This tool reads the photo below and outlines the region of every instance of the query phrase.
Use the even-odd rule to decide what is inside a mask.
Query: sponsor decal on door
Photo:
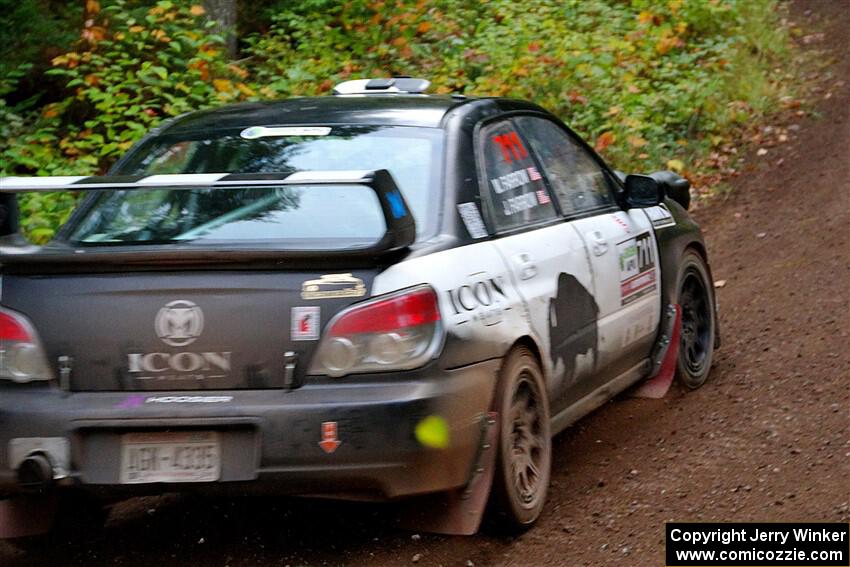
[[[619,259],[620,277],[621,305],[627,305],[656,290],[657,286],[656,275],[652,242],[649,233],[645,233],[616,244]]]

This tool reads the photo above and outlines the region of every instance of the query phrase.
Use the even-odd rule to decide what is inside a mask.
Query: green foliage
[[[0,0],[0,13],[3,17],[3,24],[0,28],[0,78],[18,69],[25,64],[36,64],[40,66],[49,58],[48,51],[52,49],[68,49],[79,35],[77,29],[82,17],[82,2],[68,2],[61,0]]]
[[[306,0],[276,13],[269,33],[253,38],[249,50],[257,62],[257,76],[266,87],[263,94],[322,94],[335,83],[348,78],[408,74],[430,78],[438,91],[529,98],[558,114],[620,168],[638,170],[666,167],[668,160],[684,160],[718,143],[729,126],[768,110],[784,93],[780,84],[770,79],[770,63],[783,54],[787,41],[786,31],[779,23],[774,0],[688,0],[615,2],[600,0],[540,0],[529,3],[499,0],[485,2],[352,0],[343,4],[328,0]]]
[[[15,87],[16,75],[0,79],[0,174],[52,175],[102,173],[145,132],[167,116],[238,100],[328,93],[334,84],[345,79],[406,74],[430,78],[436,91],[528,98],[557,113],[618,168],[634,172],[672,167],[698,180],[712,165],[702,158],[727,142],[733,129],[776,108],[789,87],[771,70],[789,59],[787,28],[780,23],[783,7],[774,0],[538,0],[522,3],[511,0],[346,0],[307,0],[278,2],[266,31],[242,39],[244,57],[240,66],[226,60],[222,38],[212,34],[201,7],[185,1],[160,1],[150,8],[114,0],[82,29],[82,38],[74,49],[53,59],[49,75],[65,88],[55,100],[34,112],[6,106],[1,97]],[[29,197],[22,204],[24,223],[33,239],[44,242],[66,215],[73,197]]]
[[[62,78],[67,96],[25,117],[26,127],[10,125],[6,136],[0,139],[0,174],[55,175],[82,175],[102,172],[144,134],[164,118],[240,99],[254,93],[242,81],[248,73],[227,61],[223,55],[221,38],[208,32],[202,8],[162,1],[150,8],[131,8],[119,0],[99,13],[100,20],[88,24],[76,49],[54,58],[47,74]],[[47,228],[54,228],[64,220],[74,199],[26,195],[21,200],[22,224],[33,239],[41,243],[53,235]]]

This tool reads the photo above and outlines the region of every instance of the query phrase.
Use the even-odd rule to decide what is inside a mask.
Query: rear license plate
[[[133,433],[123,435],[120,483],[125,484],[195,482],[216,482],[220,476],[220,446],[217,434],[213,432],[164,432],[162,433]]]

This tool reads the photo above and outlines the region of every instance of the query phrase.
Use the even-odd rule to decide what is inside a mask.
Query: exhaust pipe
[[[25,458],[18,467],[17,474],[18,485],[22,488],[31,491],[38,491],[43,490],[52,486],[54,478],[54,470],[52,465],[48,458],[43,454],[39,453],[34,453]]]

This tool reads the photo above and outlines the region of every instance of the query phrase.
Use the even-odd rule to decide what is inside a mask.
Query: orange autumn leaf
[[[606,131],[599,136],[594,147],[596,151],[603,151],[612,144],[616,141],[616,137],[614,133],[610,131]]]
[[[425,22],[420,23],[417,28],[417,33],[422,34],[423,34],[429,31],[431,27],[431,25],[429,22],[425,21]]]
[[[95,26],[89,19],[81,34],[82,38],[92,44],[96,43],[103,39],[106,35],[106,28],[99,26]]]
[[[663,37],[656,43],[655,48],[658,53],[662,55],[666,53],[675,47],[681,47],[684,45],[681,39],[675,36],[671,37]]]
[[[189,63],[188,68],[192,69],[196,69],[200,72],[201,80],[206,81],[209,79],[209,70],[207,62],[202,60],[196,60]]]
[[[249,72],[235,64],[229,64],[228,69],[239,77],[239,78],[244,79],[248,76]]]
[[[206,11],[203,6],[199,5],[192,5],[190,9],[190,13],[194,16],[200,16],[205,15]]]
[[[213,79],[213,85],[216,91],[221,92],[228,92],[232,90],[233,86],[231,81],[227,79]]]
[[[100,3],[96,0],[86,0],[85,5],[85,12],[90,15],[97,14],[101,9]]]
[[[586,104],[588,101],[588,99],[575,90],[573,90],[568,93],[568,99],[571,103]]]
[[[240,82],[236,84],[236,88],[244,95],[249,97],[255,95],[255,91],[244,83]]]
[[[627,140],[630,145],[636,148],[640,148],[647,144],[647,140],[639,136],[635,135],[627,136]]]

